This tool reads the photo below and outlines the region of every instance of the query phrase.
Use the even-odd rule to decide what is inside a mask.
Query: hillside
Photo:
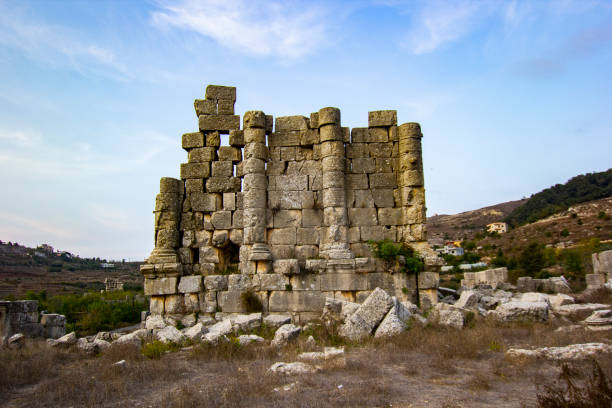
[[[612,196],[612,169],[603,172],[580,175],[572,178],[566,183],[562,185],[560,184],[555,185],[531,196],[528,200],[518,207],[513,210],[504,220],[512,226],[516,226],[521,225],[539,220],[569,208],[570,206],[603,198]]]
[[[428,240],[432,243],[436,243],[440,245],[447,240],[454,240],[473,239],[476,234],[481,233],[486,225],[492,222],[501,221],[516,209],[528,200],[523,200],[511,201],[453,215],[436,215],[427,218]]]
[[[44,290],[50,295],[69,293],[80,293],[90,290],[97,290],[104,289],[104,279],[109,278],[119,279],[130,287],[142,287],[142,277],[139,272],[139,262],[114,262],[112,268],[102,268],[104,260],[88,258],[81,258],[68,252],[56,251],[48,247],[29,248],[15,243],[7,243],[0,241],[0,298],[11,296],[18,298],[23,296],[28,291],[39,291]]]

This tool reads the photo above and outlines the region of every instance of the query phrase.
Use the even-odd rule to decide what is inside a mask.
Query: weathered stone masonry
[[[204,100],[196,100],[194,104],[199,123],[199,132],[182,135],[182,146],[188,153],[188,161],[180,166],[180,180],[162,177],[155,205],[155,248],[141,269],[145,278],[145,294],[151,296],[150,312],[180,319],[190,315],[245,312],[240,295],[250,289],[262,300],[265,313],[291,313],[297,322],[319,317],[326,296],[361,302],[376,286],[401,299],[413,300],[416,285],[413,277],[398,272],[399,268],[372,258],[366,241],[387,239],[410,244],[418,250],[426,252],[425,203],[420,125],[416,123],[397,124],[396,110],[368,112],[368,128],[342,128],[339,109],[328,107],[305,116],[272,117],[260,111],[245,112],[240,130],[240,116],[234,114],[236,88],[208,85]],[[437,285],[437,273],[422,273],[419,288],[424,295]],[[221,134],[229,134],[229,146],[221,146]]]

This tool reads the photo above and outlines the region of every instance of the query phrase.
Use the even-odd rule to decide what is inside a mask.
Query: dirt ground
[[[270,373],[268,369],[276,361],[297,361],[297,354],[306,349],[305,335],[292,345],[279,350],[266,345],[240,347],[234,341],[216,347],[198,346],[167,353],[156,359],[145,358],[135,346],[114,347],[97,356],[84,356],[76,351],[50,349],[41,342],[32,342],[20,351],[0,350],[0,407],[231,407],[465,407],[536,407],[536,396],[547,385],[553,384],[560,372],[560,364],[547,361],[506,359],[504,351],[513,346],[526,347],[556,346],[597,341],[612,343],[612,333],[583,331],[558,333],[551,324],[524,324],[502,325],[479,322],[472,327],[461,331],[438,327],[416,327],[399,336],[383,340],[372,340],[359,344],[346,344],[346,363],[324,362],[317,373],[291,376]],[[572,363],[580,381],[587,381],[591,362]],[[608,378],[612,378],[612,356],[601,356],[598,361]],[[331,336],[320,335],[317,340],[323,345],[336,340]],[[126,360],[125,367],[113,366],[118,360]]]

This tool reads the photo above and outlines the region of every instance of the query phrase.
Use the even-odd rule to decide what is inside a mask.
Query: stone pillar
[[[345,193],[345,175],[346,163],[343,133],[340,123],[340,109],[328,107],[320,110],[318,115],[321,147],[322,175],[322,199],[324,215],[320,254],[323,258],[332,259],[346,259],[355,258],[348,246],[348,220]]]
[[[266,143],[266,115],[260,111],[249,111],[244,114],[244,140],[245,146],[244,151],[243,172],[244,176],[242,189],[244,202],[243,221],[243,246],[248,247],[241,250],[241,269],[243,273],[269,272],[271,265],[272,256],[266,240],[267,189],[268,185],[265,169],[265,164],[269,155]]]
[[[425,217],[424,181],[423,172],[421,142],[422,135],[419,123],[405,123],[399,127],[398,131],[399,145],[399,161],[398,186],[402,205],[403,223],[402,228],[401,241],[408,244],[412,244],[416,241],[426,241]]]

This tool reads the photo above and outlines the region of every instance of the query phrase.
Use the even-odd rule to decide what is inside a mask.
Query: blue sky
[[[237,86],[237,113],[255,109],[279,116],[309,113],[327,105],[341,108],[343,126],[366,126],[368,110],[397,109],[399,123],[416,121],[422,124],[428,215],[459,212],[520,198],[581,173],[606,170],[612,163],[612,1],[540,1],[257,1],[253,0],[105,1],[0,1],[0,240],[33,245],[45,242],[82,255],[121,259],[143,259],[153,247],[152,210],[160,176],[178,177],[179,164],[187,159],[180,147],[180,134],[198,129],[192,101],[203,96],[206,83]]]

